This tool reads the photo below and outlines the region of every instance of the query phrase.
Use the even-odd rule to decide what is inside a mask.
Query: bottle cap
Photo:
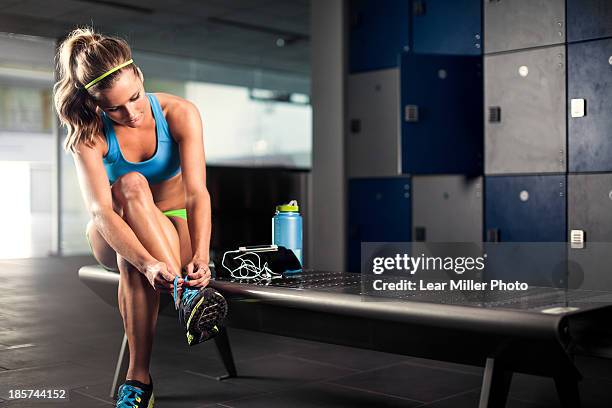
[[[299,211],[299,207],[297,201],[298,200],[291,200],[288,204],[284,204],[276,206],[276,211],[283,212],[297,212]]]

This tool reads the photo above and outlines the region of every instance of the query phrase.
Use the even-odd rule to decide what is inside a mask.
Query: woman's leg
[[[113,199],[123,218],[131,228],[145,248],[158,260],[167,264],[170,270],[180,272],[180,243],[176,230],[172,224],[155,205],[146,179],[140,173],[128,173],[115,182],[112,187]],[[149,365],[159,306],[159,292],[155,291],[145,277],[123,258],[117,254],[117,263],[121,274],[118,293],[120,311],[123,318],[130,351],[130,360],[127,378],[149,383]]]

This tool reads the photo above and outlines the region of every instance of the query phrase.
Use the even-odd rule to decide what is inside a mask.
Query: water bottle
[[[292,200],[288,204],[284,204],[276,206],[276,211],[272,221],[272,243],[292,250],[301,264],[303,264],[302,257],[302,218],[299,212],[299,207],[296,200]],[[300,272],[300,270],[288,271],[290,273]]]

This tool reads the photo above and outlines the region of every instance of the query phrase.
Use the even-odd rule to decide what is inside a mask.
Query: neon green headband
[[[111,69],[93,80],[85,85],[84,88],[86,90],[108,76],[122,68],[133,63],[133,59],[131,59]]]

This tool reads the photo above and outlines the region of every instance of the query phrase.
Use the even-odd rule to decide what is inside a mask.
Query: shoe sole
[[[191,312],[187,324],[187,330],[186,334],[188,343],[191,346],[210,339],[216,336],[220,331],[222,323],[227,313],[227,303],[224,297],[214,289],[208,288],[203,290],[203,295]]]

